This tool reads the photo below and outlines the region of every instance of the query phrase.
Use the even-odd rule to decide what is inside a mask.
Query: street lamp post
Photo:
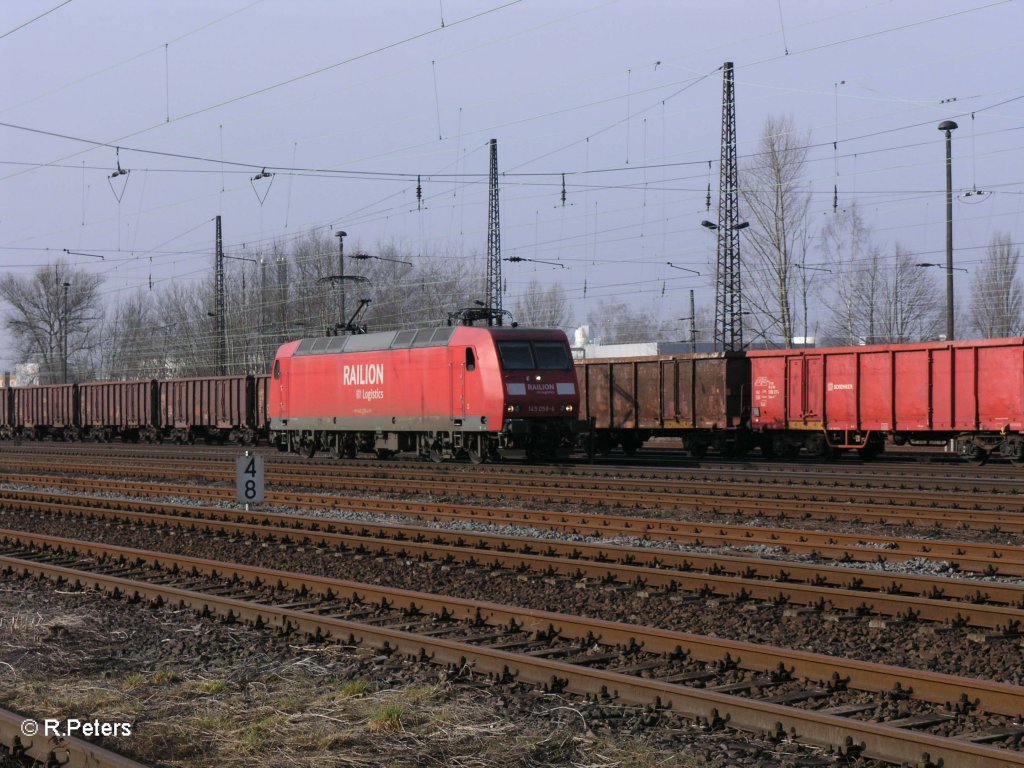
[[[955,337],[954,330],[954,297],[953,274],[953,229],[952,196],[951,147],[951,132],[959,127],[956,122],[947,120],[939,124],[938,129],[945,132],[946,166],[946,232],[947,308],[946,337],[947,341],[953,341]]]

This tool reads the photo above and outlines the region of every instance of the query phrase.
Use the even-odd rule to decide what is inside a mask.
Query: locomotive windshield
[[[529,342],[498,341],[498,346],[502,367],[506,370],[531,370],[535,368],[533,357]]]
[[[552,342],[501,341],[497,343],[503,369],[508,370],[570,370],[572,365],[567,348],[562,342]]]
[[[558,342],[533,342],[532,345],[538,370],[570,370],[572,364],[565,344]]]

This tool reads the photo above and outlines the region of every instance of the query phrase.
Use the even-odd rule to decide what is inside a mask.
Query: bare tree
[[[607,344],[642,342],[664,339],[674,335],[673,328],[678,326],[676,322],[664,322],[657,319],[652,311],[636,310],[625,303],[609,300],[600,302],[596,311],[588,315],[587,323],[591,329],[591,340],[596,343]]]
[[[1018,273],[1020,249],[1013,245],[1009,233],[1001,232],[993,235],[982,262],[975,271],[971,289],[970,319],[971,327],[983,338],[997,338],[1015,336],[1024,333],[1024,298]]]
[[[875,333],[871,340],[877,343],[904,343],[932,338],[936,333],[942,318],[942,304],[939,288],[929,274],[922,274],[922,270],[918,269],[912,255],[897,243],[895,250],[895,258],[891,266],[881,273],[879,302],[873,316]]]
[[[154,339],[154,332],[159,325],[155,310],[155,298],[146,292],[140,291],[129,296],[115,307],[104,325],[103,337],[107,340],[101,349],[100,368],[103,378],[133,380],[161,377],[166,372],[166,358],[162,343]]]
[[[559,283],[552,283],[546,289],[538,279],[532,279],[527,286],[525,292],[516,302],[514,314],[519,324],[537,327],[568,328],[572,323],[572,310],[567,301],[564,289]]]
[[[269,370],[279,344],[301,337],[315,337],[332,332],[340,322],[341,309],[337,284],[323,279],[337,274],[337,243],[322,232],[312,232],[288,246],[276,242],[268,252],[240,250],[225,263],[225,317],[228,373],[236,374]],[[101,362],[104,375],[128,378],[216,375],[218,368],[218,334],[212,268],[209,275],[194,283],[175,282],[151,295],[133,296],[118,307],[103,331],[109,341]],[[441,255],[414,258],[389,245],[378,249],[367,258],[356,259],[362,248],[346,243],[345,275],[364,279],[346,283],[346,312],[350,317],[363,297],[373,301],[360,319],[373,331],[444,325],[448,311],[471,305],[481,274],[463,259]]]
[[[445,323],[449,312],[471,305],[474,298],[483,294],[477,286],[482,284],[483,277],[476,259],[466,259],[447,253],[410,254],[392,243],[379,246],[372,254],[381,258],[368,260],[359,265],[360,273],[368,277],[367,295],[373,299],[367,318],[373,330],[383,330],[439,326]]]
[[[854,204],[849,208],[836,213],[822,231],[821,247],[833,276],[836,295],[831,307],[828,329],[830,336],[839,344],[857,344],[866,342],[874,333],[873,308],[877,300],[880,251],[873,242],[871,230],[864,221],[858,207]]]
[[[217,343],[216,318],[209,315],[214,309],[214,299],[211,281],[198,287],[178,282],[173,283],[158,295],[156,312],[161,324],[154,329],[153,340],[164,352],[166,359],[164,376],[174,377],[215,375],[217,371]]]
[[[41,267],[27,278],[9,274],[0,277],[0,299],[8,306],[4,323],[14,342],[16,352],[26,362],[39,363],[42,381],[52,383],[88,375],[92,372],[93,355],[99,344],[98,329],[103,321],[103,309],[99,292],[102,281],[101,277],[71,267],[62,261],[53,265]]]
[[[742,197],[750,215],[751,223],[744,262],[745,272],[752,278],[744,281],[745,302],[754,312],[762,326],[762,335],[767,335],[773,326],[787,347],[791,346],[794,330],[794,281],[801,240],[806,237],[809,193],[803,186],[803,174],[809,140],[809,132],[797,132],[791,118],[771,116],[765,122],[758,151],[743,169]]]

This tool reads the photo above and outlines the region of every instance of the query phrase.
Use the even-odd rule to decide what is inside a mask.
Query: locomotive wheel
[[[443,454],[440,448],[435,447],[431,447],[429,454],[430,460],[434,463],[439,463],[443,462],[444,458]]]
[[[309,437],[302,440],[301,445],[301,455],[308,459],[312,459],[316,452],[316,440],[315,435],[310,435]]]
[[[482,443],[479,443],[468,451],[468,455],[471,463],[478,465],[487,462],[487,449]]]

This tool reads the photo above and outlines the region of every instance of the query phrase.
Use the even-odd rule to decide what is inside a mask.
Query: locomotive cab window
[[[275,360],[273,373],[274,379],[280,379],[281,373],[280,360]]]
[[[473,349],[471,347],[467,347],[465,351],[465,366],[467,371],[474,371],[476,366],[475,365],[475,357]]]
[[[507,341],[499,341],[497,345],[503,369],[508,370],[535,370],[535,365],[529,342]]]
[[[570,370],[572,365],[568,351],[565,345],[559,342],[532,342],[533,350],[536,360],[536,366],[538,370],[557,370],[561,371]]]

